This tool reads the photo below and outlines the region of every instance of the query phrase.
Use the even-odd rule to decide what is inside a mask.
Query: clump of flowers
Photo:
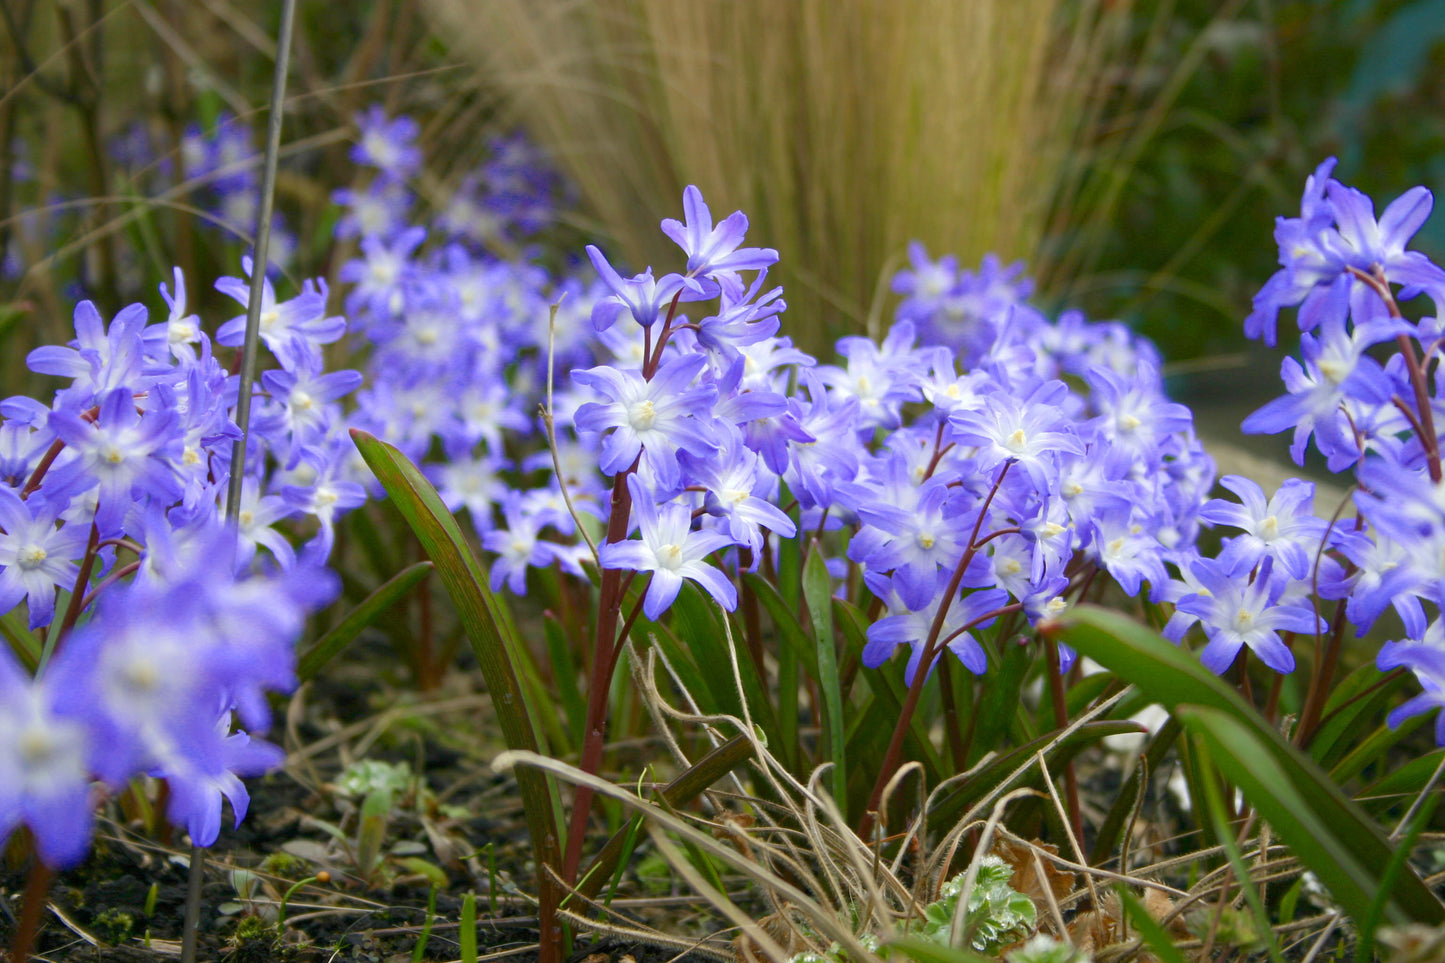
[[[40,858],[52,866],[70,865],[87,851],[98,786],[116,790],[141,773],[164,778],[169,786],[167,816],[205,847],[220,834],[223,796],[239,822],[248,803],[240,777],[264,772],[283,761],[280,749],[254,737],[270,724],[265,692],[289,690],[295,683],[295,646],[307,614],[333,597],[336,580],[326,567],[337,514],[365,499],[361,486],[340,476],[343,441],[339,400],[361,381],[357,371],[323,372],[321,346],[340,338],[346,322],[327,313],[325,284],[308,282],[296,297],[282,301],[264,285],[261,336],[280,366],[244,389],[256,397],[236,527],[223,522],[233,446],[242,434],[229,415],[243,387],[216,358],[215,347],[239,345],[244,317],[221,325],[214,341],[187,307],[185,278],[176,270],[173,290],[161,285],[169,315],[151,325],[144,305],[129,305],[107,323],[90,301],[75,310],[76,338],[67,345],[37,348],[28,358],[31,370],[67,379],[49,406],[29,397],[9,397],[0,407],[0,609],[24,604],[29,635],[0,652],[0,728],[9,736],[0,747],[0,838],[22,823],[31,828]],[[241,278],[224,278],[216,286],[246,305],[250,286]],[[286,532],[312,530],[298,549]]]

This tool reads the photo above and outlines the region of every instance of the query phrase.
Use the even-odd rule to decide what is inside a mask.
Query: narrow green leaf
[[[1413,759],[1367,786],[1360,794],[1360,801],[1373,811],[1385,811],[1397,804],[1404,798],[1415,795],[1422,791],[1440,764],[1445,749],[1439,749]]]
[[[1372,764],[1384,762],[1387,753],[1403,739],[1429,721],[1430,717],[1422,714],[1410,717],[1393,729],[1385,724],[1380,724],[1372,734],[1353,749],[1330,770],[1330,778],[1338,784],[1343,785],[1356,777]]]
[[[1407,683],[1407,675],[1403,672],[1388,680],[1373,664],[1366,664],[1347,677],[1333,692],[1323,711],[1321,722],[1311,738],[1308,748],[1310,756],[1327,769],[1339,762],[1360,740],[1360,736],[1384,714],[1384,708]]]
[[[949,947],[933,941],[913,936],[908,936],[888,941],[884,946],[920,963],[995,963],[988,958],[967,949]]]
[[[476,897],[474,892],[468,892],[463,899],[460,915],[459,940],[460,963],[477,963],[478,953],[476,923]]]
[[[743,578],[765,610],[773,624],[778,644],[777,712],[779,728],[779,745],[773,751],[793,773],[800,773],[799,761],[798,698],[801,666],[807,666],[810,673],[816,666],[816,658],[812,651],[812,640],[803,629],[794,608],[789,605],[773,584],[754,573],[744,573]]]
[[[972,806],[990,794],[1025,785],[1042,785],[1037,766],[1023,769],[1015,783],[1008,783],[1008,777],[1043,751],[1045,759],[1052,767],[1062,766],[1085,748],[1110,735],[1138,732],[1140,727],[1134,723],[1122,721],[1097,721],[1084,724],[1067,737],[1060,740],[1058,732],[1047,733],[996,758],[975,772],[968,780],[938,801],[929,814],[930,830],[947,830]]]
[[[1209,748],[1210,758],[1241,791],[1305,865],[1317,875],[1338,902],[1356,921],[1366,918],[1374,896],[1385,882],[1381,875],[1389,865],[1393,849],[1378,828],[1352,807],[1343,815],[1322,801],[1339,793],[1302,753],[1292,760],[1282,755],[1246,723],[1223,711],[1203,706],[1182,705],[1175,708],[1179,720]],[[1421,922],[1437,926],[1445,917],[1445,909],[1413,873],[1402,873],[1385,912],[1394,923]],[[1312,780],[1314,789],[1299,788]]]
[[[351,435],[361,453],[421,543],[457,609],[486,682],[507,747],[538,753],[542,744],[537,718],[517,678],[513,662],[527,657],[509,619],[488,587],[486,575],[456,522],[426,478],[399,450],[362,431],[352,430]],[[561,867],[562,823],[560,793],[555,781],[535,769],[519,769],[516,774],[528,828],[537,856],[539,890],[550,891],[555,888],[544,866]]]
[[[1135,927],[1147,948],[1158,957],[1161,963],[1187,963],[1186,959],[1165,930],[1149,913],[1138,898],[1133,895],[1124,885],[1120,884],[1115,888],[1131,924]]]
[[[15,655],[31,674],[39,667],[43,652],[43,647],[38,638],[29,630],[26,620],[17,606],[0,618],[0,635],[3,635]]]
[[[370,626],[387,610],[430,573],[434,567],[432,561],[420,561],[402,570],[372,593],[299,659],[297,674],[301,681],[308,681],[356,638],[366,628]]]
[[[815,541],[808,555],[803,574],[803,594],[813,628],[817,663],[817,677],[822,705],[822,722],[825,735],[825,756],[832,764],[833,795],[846,821],[848,767],[846,757],[845,727],[832,618],[832,585],[820,544]]]
[[[1209,778],[1204,781],[1205,792],[1203,801],[1214,829],[1215,835],[1220,841],[1237,882],[1254,918],[1255,929],[1260,938],[1267,940],[1267,949],[1273,963],[1283,963],[1276,937],[1262,900],[1245,863],[1228,816],[1225,811],[1222,792],[1216,779]],[[1213,740],[1205,738],[1197,745],[1205,768],[1212,771],[1211,756],[1206,746]],[[1237,760],[1247,766],[1247,760]]]
[[[752,745],[746,737],[739,735],[718,747],[668,783],[661,791],[662,801],[671,808],[682,808],[724,776],[752,756]],[[611,837],[593,859],[582,875],[577,887],[578,895],[587,900],[592,900],[620,862],[628,847],[630,822]]]
[[[1022,702],[1021,692],[1034,659],[1031,648],[1005,642],[998,653],[990,652],[990,668],[975,710],[978,714],[968,763],[973,764],[988,752],[997,750],[1002,746]]]
[[[1311,869],[1322,877],[1344,873],[1333,864],[1316,866],[1313,862],[1347,857],[1349,866],[1366,868],[1358,880],[1345,873],[1340,885],[1378,885],[1375,873],[1388,864],[1393,849],[1378,826],[1313,761],[1290,744],[1229,686],[1204,668],[1193,654],[1174,646],[1153,632],[1119,613],[1092,606],[1078,606],[1065,620],[1059,638],[1136,686],[1177,716],[1179,705],[1193,702],[1196,719],[1201,708],[1232,722],[1229,734],[1250,740],[1247,745],[1263,747],[1268,770],[1250,770],[1234,780],[1246,792],[1268,790],[1274,800],[1285,797],[1308,802],[1299,816],[1285,813],[1297,835],[1306,826],[1317,828],[1326,835],[1306,836],[1295,842],[1281,832]],[[1387,912],[1392,920],[1409,920],[1435,925],[1445,922],[1445,908],[1408,866],[1401,874]],[[1226,771],[1242,768],[1237,758],[1222,751],[1213,756]],[[1265,781],[1256,773],[1266,771],[1271,777]],[[1263,811],[1266,803],[1250,798]],[[1331,886],[1337,898],[1346,898]]]
[[[1181,732],[1181,725],[1171,716],[1151,739],[1144,753],[1144,767],[1137,764],[1117,794],[1114,802],[1099,829],[1092,855],[1092,861],[1096,866],[1107,862],[1120,847],[1135,807],[1138,795],[1143,789],[1143,777],[1145,773],[1155,773]]]
[[[563,624],[550,613],[545,613],[543,619],[544,636],[558,697],[567,719],[570,746],[580,746],[584,735],[586,707],[578,682],[574,661],[573,648],[568,645]]]

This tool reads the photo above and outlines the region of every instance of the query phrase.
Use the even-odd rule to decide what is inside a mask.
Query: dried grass
[[[862,327],[884,272],[896,267],[908,240],[918,237],[935,253],[954,251],[967,263],[992,250],[1007,258],[1037,256],[1044,227],[1078,184],[1076,150],[1098,116],[1105,67],[1130,16],[1129,3],[1100,0],[594,0],[425,0],[440,36],[477,66],[483,84],[507,92],[509,116],[527,127],[578,185],[591,213],[615,239],[612,252],[638,266],[676,261],[656,227],[660,218],[677,215],[682,187],[697,183],[719,215],[741,207],[753,220],[752,240],[781,250],[780,275],[792,307],[789,330],[816,347],[820,337]]]

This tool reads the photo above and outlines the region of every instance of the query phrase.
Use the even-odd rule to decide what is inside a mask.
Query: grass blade
[[[429,574],[434,568],[432,561],[420,561],[404,569],[374,591],[300,658],[298,666],[298,677],[303,682],[310,680],[333,658],[346,648],[364,629],[370,626],[389,608]]]
[[[367,433],[354,429],[351,434],[363,457],[422,544],[457,609],[485,679],[506,744],[512,749],[537,752],[542,744],[538,721],[514,668],[514,660],[527,657],[511,623],[488,586],[486,574],[456,522],[426,478],[399,450]],[[519,769],[516,774],[529,831],[537,856],[539,890],[545,894],[555,889],[546,867],[561,867],[561,800],[556,782],[537,770]]]
[[[825,735],[825,758],[832,762],[833,797],[847,820],[847,783],[846,740],[836,646],[833,629],[831,577],[827,570],[820,544],[814,543],[803,569],[803,594],[813,628],[816,655],[817,675],[822,705],[822,724]]]
[[[1267,803],[1286,796],[1307,804],[1298,817],[1286,810],[1282,813],[1300,839],[1285,836],[1304,861],[1324,879],[1326,872],[1340,877],[1340,884],[1356,887],[1378,885],[1378,870],[1388,865],[1393,849],[1380,829],[1314,762],[1293,746],[1223,681],[1203,667],[1194,655],[1177,647],[1122,614],[1092,606],[1078,606],[1057,630],[1060,638],[1137,687],[1175,715],[1182,704],[1192,704],[1195,718],[1203,709],[1210,720],[1227,719],[1232,725],[1226,731],[1244,747],[1264,747],[1257,760],[1268,769],[1245,770],[1235,757],[1219,750],[1213,757],[1227,773],[1238,769],[1244,778],[1234,780],[1249,795],[1248,784],[1271,793]],[[1408,866],[1401,874],[1387,912],[1391,920],[1407,920],[1435,925],[1445,923],[1445,908]],[[1363,874],[1357,878],[1338,869],[1332,861],[1344,857]],[[1256,773],[1267,770],[1273,777],[1266,786]],[[1361,911],[1369,907],[1368,898],[1356,908]],[[1250,798],[1263,811],[1261,800]],[[1266,815],[1278,828],[1278,821]]]

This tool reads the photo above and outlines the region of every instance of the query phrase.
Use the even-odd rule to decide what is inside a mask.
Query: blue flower
[[[622,569],[652,573],[643,605],[645,615],[654,622],[672,605],[685,578],[698,582],[725,610],[732,611],[737,605],[736,588],[720,570],[704,561],[709,554],[734,543],[729,536],[714,530],[692,530],[692,510],[681,502],[657,503],[655,495],[634,474],[628,476],[633,516],[640,530],[641,539],[605,543],[599,547],[599,558],[603,569]]]

